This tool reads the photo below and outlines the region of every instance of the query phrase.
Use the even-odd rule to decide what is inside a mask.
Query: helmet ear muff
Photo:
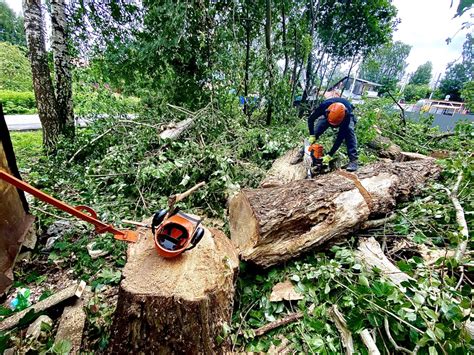
[[[152,221],[152,226],[151,224],[153,236],[155,233],[155,228],[157,227],[163,222],[164,218],[168,212],[168,210],[164,209],[157,211],[154,215]]]

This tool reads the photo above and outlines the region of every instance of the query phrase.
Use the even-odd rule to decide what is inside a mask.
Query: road
[[[9,131],[19,131],[34,130],[38,130],[42,128],[41,123],[37,114],[31,115],[5,115],[6,123]],[[77,124],[82,127],[88,123],[84,119],[78,118],[76,125]]]
[[[6,123],[9,131],[16,131],[39,130],[42,128],[41,123],[37,114],[31,115],[5,115]],[[76,117],[76,126],[84,127],[91,121],[88,119],[80,118]],[[133,119],[137,116],[134,114],[128,114],[121,117],[127,119]],[[96,118],[104,118],[108,116],[106,113],[101,115],[97,115]]]

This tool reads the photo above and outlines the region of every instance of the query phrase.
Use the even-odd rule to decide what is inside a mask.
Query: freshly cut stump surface
[[[332,239],[342,237],[358,229],[361,224],[369,219],[383,217],[394,208],[397,200],[406,199],[413,195],[426,180],[437,177],[440,170],[433,159],[426,159],[411,162],[391,163],[377,163],[363,167],[356,175],[338,171],[320,176],[313,180],[300,180],[274,187],[251,189],[244,189],[231,200],[229,206],[229,214],[231,237],[242,258],[264,267],[280,263],[300,255]]]
[[[205,234],[200,243],[193,249],[173,259],[166,259],[159,256],[155,249],[151,231],[147,229],[141,229],[139,241],[128,248],[128,259],[123,271],[123,279],[120,286],[117,309],[115,315],[110,349],[112,353],[213,353],[222,353],[228,350],[229,344],[227,340],[219,343],[218,338],[222,335],[223,325],[230,322],[233,308],[234,284],[238,269],[238,255],[230,240],[220,231],[215,229],[205,229]]]

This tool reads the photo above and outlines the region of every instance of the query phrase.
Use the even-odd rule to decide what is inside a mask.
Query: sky
[[[393,4],[398,8],[398,17],[402,21],[393,35],[394,40],[399,40],[412,46],[410,54],[407,60],[408,65],[406,72],[409,73],[414,72],[418,66],[430,60],[433,64],[433,77],[436,78],[440,72],[444,74],[446,65],[451,62],[459,58],[462,52],[462,46],[465,40],[466,34],[469,30],[465,30],[457,34],[449,45],[446,42],[446,38],[451,37],[462,27],[462,23],[468,21],[470,15],[466,13],[461,17],[453,18],[455,14],[455,9],[459,1],[455,0],[452,8],[450,8],[451,0],[393,0]]]
[[[393,35],[394,40],[399,40],[412,46],[411,52],[408,58],[407,74],[414,72],[418,66],[428,61],[433,62],[433,80],[437,77],[440,72],[443,76],[447,64],[459,58],[462,51],[462,45],[465,39],[465,35],[470,30],[465,30],[457,34],[448,46],[446,42],[446,38],[451,37],[461,28],[462,23],[469,20],[469,14],[465,13],[461,18],[454,18],[455,10],[459,0],[453,0],[454,4],[451,9],[451,0],[393,0],[393,4],[398,8],[398,17],[401,21]],[[9,6],[18,13],[21,13],[22,4],[22,0],[6,0]]]

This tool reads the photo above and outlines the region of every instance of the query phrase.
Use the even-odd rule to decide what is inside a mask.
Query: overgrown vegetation
[[[123,227],[122,219],[144,220],[166,205],[168,196],[206,180],[206,186],[178,205],[183,209],[203,217],[207,226],[217,225],[228,234],[227,201],[238,189],[257,186],[274,160],[299,144],[308,133],[304,113],[320,101],[335,78],[350,75],[355,65],[362,61],[361,76],[383,85],[381,92],[395,89],[406,68],[410,45],[392,41],[392,33],[399,21],[394,5],[388,0],[340,2],[332,0],[310,1],[159,2],[106,2],[94,0],[67,4],[56,1],[40,10],[54,12],[52,19],[65,19],[67,26],[56,30],[54,54],[44,52],[33,59],[44,76],[36,79],[50,81],[54,73],[57,84],[41,92],[58,129],[48,141],[40,132],[12,133],[20,171],[26,181],[71,205],[88,205],[97,211],[100,219]],[[441,179],[424,188],[415,200],[398,205],[395,218],[381,227],[348,236],[343,242],[264,271],[242,262],[237,287],[235,307],[231,323],[224,325],[222,337],[231,339],[234,351],[276,352],[284,346],[294,353],[343,353],[340,334],[327,312],[335,305],[344,314],[358,353],[366,353],[359,336],[362,329],[370,329],[381,353],[410,352],[423,354],[472,353],[474,345],[464,329],[472,308],[473,284],[472,239],[462,260],[455,260],[450,253],[463,241],[448,192],[462,173],[458,197],[464,210],[469,229],[473,231],[473,165],[474,127],[460,123],[451,136],[431,127],[432,117],[402,123],[398,109],[391,100],[362,98],[366,101],[355,109],[361,166],[378,160],[369,143],[380,133],[405,150],[436,156],[443,169]],[[30,200],[31,211],[37,218],[39,241],[31,255],[23,255],[15,266],[15,282],[0,310],[0,319],[47,297],[74,280],[85,280],[93,292],[86,305],[87,319],[82,348],[86,352],[106,352],[127,245],[108,236],[94,234],[91,227],[37,200]],[[1,16],[9,11],[0,0],[0,23],[10,24],[0,38],[16,44],[0,43],[0,68],[0,98],[7,113],[28,113],[35,106],[31,88],[31,75],[26,63],[22,18]],[[413,279],[397,287],[378,270],[367,270],[354,254],[360,237],[375,236],[388,257]],[[0,333],[0,352],[11,346],[21,352],[68,353],[69,343],[52,343],[56,327],[43,327],[41,337],[33,342],[25,337],[25,324],[37,315],[30,315],[15,329]],[[461,62],[450,64],[439,95],[451,93],[472,102],[472,36],[468,35]],[[421,66],[404,92],[410,102],[426,96],[432,68],[429,62]],[[42,27],[39,2],[29,1],[26,19],[30,42],[37,41],[37,48],[47,47],[38,34]],[[304,298],[298,301],[269,302],[273,285],[289,279]],[[68,118],[73,118],[68,94],[61,98],[71,87],[75,115],[88,123],[67,138],[57,135],[65,126],[66,115],[58,114],[58,108],[67,108]],[[295,311],[303,312],[302,319],[257,337],[255,329]],[[195,123],[176,140],[161,140],[158,133],[189,117]],[[429,263],[421,257],[423,247],[441,252]],[[330,129],[320,140],[328,152],[334,137]],[[343,161],[348,160],[343,148],[336,155]],[[470,8],[460,1],[458,14]],[[67,16],[60,16],[61,4],[67,9]],[[102,251],[98,257],[92,257],[89,250]],[[348,73],[341,72],[342,64],[350,65]],[[46,147],[54,150],[41,150],[41,139]]]
[[[366,232],[384,242],[391,258],[401,269],[418,281],[405,284],[406,292],[402,292],[376,271],[364,270],[353,254],[358,241],[356,235],[325,253],[315,253],[267,271],[254,270],[251,266],[242,264],[233,322],[226,329],[237,351],[267,351],[287,337],[292,349],[303,352],[330,353],[342,351],[337,329],[328,317],[328,308],[336,304],[344,314],[353,333],[358,351],[365,352],[357,334],[363,328],[374,329],[379,349],[393,349],[384,327],[385,318],[389,323],[390,334],[400,346],[425,352],[464,352],[472,349],[462,325],[467,318],[463,312],[471,307],[471,269],[466,265],[464,278],[458,287],[460,276],[458,266],[452,259],[443,257],[431,266],[426,266],[417,250],[417,245],[449,249],[456,247],[460,238],[451,203],[441,185],[451,187],[459,172],[464,174],[460,198],[466,211],[472,211],[472,158],[473,128],[468,125],[457,127],[456,135],[442,140],[429,137],[439,133],[428,120],[417,123],[408,121],[406,127],[400,124],[399,114],[389,101],[377,100],[357,107],[358,122],[357,129],[363,163],[375,160],[374,153],[365,145],[375,137],[374,125],[404,149],[429,154],[440,149],[454,155],[440,161],[444,168],[442,180],[428,187],[414,202],[401,205],[397,211],[397,219],[376,230]],[[207,181],[207,186],[182,203],[182,207],[204,216],[226,220],[226,199],[237,188],[256,186],[274,159],[298,143],[305,131],[305,121],[290,115],[285,123],[267,127],[249,121],[243,113],[236,97],[229,95],[193,114],[183,108],[166,106],[147,111],[133,119],[118,115],[115,102],[107,117],[94,121],[86,128],[79,130],[74,144],[60,143],[56,157],[40,156],[37,164],[31,165],[31,156],[23,147],[21,133],[13,136],[24,177],[34,185],[72,204],[87,204],[94,208],[102,219],[119,224],[123,218],[141,220],[165,205],[167,196],[203,180]],[[57,270],[72,271],[71,277],[84,279],[95,289],[95,296],[90,305],[86,337],[88,349],[106,349],[114,304],[106,301],[120,279],[120,270],[124,263],[124,244],[103,236],[93,236],[90,227],[74,223],[69,232],[54,244],[52,250],[17,268],[17,287],[39,283],[41,276],[27,278],[36,260],[46,262],[44,273],[53,266]],[[269,302],[268,298],[273,285],[288,278],[305,297],[297,302]],[[192,116],[197,124],[177,141],[160,141],[157,134],[170,122]],[[256,328],[298,309],[305,313],[302,320],[259,337],[253,335]],[[43,232],[62,213],[34,200],[32,205]],[[109,251],[107,255],[94,260],[87,253],[86,244],[97,241],[96,249]],[[468,225],[473,228],[472,214],[467,213]],[[328,135],[324,143],[328,149],[332,139]],[[257,110],[254,115],[265,113]]]

